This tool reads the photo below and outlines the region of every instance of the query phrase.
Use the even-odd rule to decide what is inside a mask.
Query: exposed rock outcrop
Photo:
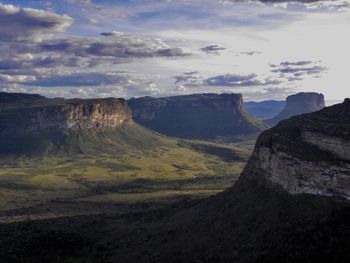
[[[201,139],[207,139],[221,137],[231,137],[260,132],[267,127],[267,126],[244,111],[242,95],[238,94],[195,94],[191,95],[159,98],[146,97],[142,98],[130,99],[128,103],[133,112],[133,117],[135,121],[149,128],[166,135],[184,138]]]
[[[259,137],[253,155],[239,180],[228,190],[204,201],[196,206],[181,211],[166,221],[177,222],[165,228],[168,234],[172,231],[177,234],[164,246],[158,246],[153,255],[161,255],[161,262],[236,262],[241,263],[282,262],[348,262],[350,258],[350,201],[350,164],[349,157],[350,129],[350,98],[341,104],[326,108],[320,111],[293,117],[281,122],[277,126],[262,133]]]
[[[74,99],[66,100],[61,98],[49,99],[38,95],[20,94],[2,94],[0,109],[0,156],[20,155],[41,156],[60,154],[64,155],[85,154],[99,154],[103,153],[122,154],[127,151],[134,150],[145,150],[162,144],[162,137],[134,123],[132,119],[132,113],[125,100],[112,98],[104,99]]]
[[[350,199],[350,100],[348,99],[341,104],[326,108],[318,112],[297,116],[285,121],[280,122],[276,127],[263,133],[258,140],[257,144],[248,166],[243,176],[254,177],[262,177],[280,186],[291,194],[312,194],[326,196],[339,196]]]
[[[287,97],[286,101],[286,105],[284,109],[275,117],[271,119],[265,121],[268,125],[273,126],[282,120],[284,120],[296,115],[313,112],[320,110],[325,106],[325,102],[323,94],[313,93],[315,92],[311,92],[305,93],[303,92]]]
[[[16,134],[21,134],[51,130],[62,130],[66,129],[77,130],[96,128],[116,128],[126,122],[132,122],[132,116],[131,111],[124,99],[104,99],[82,100],[78,99],[70,100],[52,100],[39,96],[32,95],[31,100],[26,100],[27,104],[21,104],[25,95],[20,96],[16,93],[15,97],[21,100],[12,100],[10,95],[7,96],[9,102],[3,106],[0,112],[0,136],[12,136]]]

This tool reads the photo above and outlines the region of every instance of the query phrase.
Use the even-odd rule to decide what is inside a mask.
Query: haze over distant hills
[[[146,127],[166,135],[183,138],[200,139],[212,139],[220,137],[232,137],[258,133],[267,128],[265,124],[244,111],[242,95],[238,94],[212,94],[196,94],[180,96],[158,98],[146,97],[129,99],[128,103],[133,112],[133,117],[136,122]]]
[[[284,101],[271,100],[267,100],[265,101],[258,102],[252,101],[244,102],[244,107],[247,112],[259,119],[267,119],[272,118],[279,114],[283,109],[285,106],[286,102]]]

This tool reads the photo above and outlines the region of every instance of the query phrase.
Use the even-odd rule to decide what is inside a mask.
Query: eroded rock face
[[[286,105],[282,112],[275,117],[266,121],[271,127],[275,125],[282,120],[284,120],[297,115],[314,112],[320,110],[325,107],[325,102],[323,94],[320,94],[312,92],[306,93],[303,92],[287,97],[286,101]]]
[[[130,99],[128,102],[133,112],[133,117],[135,121],[149,128],[166,135],[187,138],[203,139],[230,136],[243,135],[261,131],[267,127],[267,126],[247,113],[243,109],[243,100],[241,94],[195,94],[191,95],[157,98],[147,97],[134,99]]]
[[[47,130],[72,129],[73,130],[97,128],[112,128],[120,126],[123,122],[132,122],[132,116],[131,111],[127,105],[125,100],[121,99],[107,99],[85,100],[61,100],[57,101],[48,99],[41,105],[33,103],[33,105],[20,106],[0,111],[0,122],[1,120],[0,133],[3,136],[35,132]]]
[[[251,159],[244,173],[244,176],[261,178],[262,177],[278,185],[287,191],[292,194],[300,194],[305,193],[326,196],[341,196],[350,200],[350,101],[348,98],[344,103],[329,107],[314,113],[297,116],[282,122],[275,127],[263,133],[259,138]]]

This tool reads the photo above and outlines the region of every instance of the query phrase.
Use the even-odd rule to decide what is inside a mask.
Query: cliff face
[[[344,103],[326,108],[318,112],[297,116],[282,122],[275,127],[263,133],[258,140],[255,150],[244,174],[246,176],[256,178],[262,177],[273,183],[278,185],[291,194],[312,194],[324,196],[339,196],[350,199],[350,100],[346,99]]]
[[[165,246],[156,246],[155,252],[163,256],[160,261],[169,262],[237,262],[241,263],[262,262],[349,262],[350,258],[350,202],[343,198],[350,199],[350,99],[346,99],[344,103],[327,108],[317,112],[296,116],[281,122],[277,126],[262,133],[259,137],[253,155],[239,180],[229,189],[197,205],[179,212],[170,220],[176,223],[164,231],[177,233]]]
[[[68,100],[52,101],[48,100],[41,105],[36,104],[30,105],[13,107],[9,109],[4,109],[0,111],[0,122],[1,120],[0,133],[3,136],[10,136],[16,134],[21,134],[34,132],[38,132],[46,130],[62,130],[66,129],[75,130],[79,130],[95,128],[114,128],[119,126],[126,122],[132,122],[132,116],[131,111],[127,105],[125,100],[121,99],[107,99],[85,100]]]
[[[0,101],[0,156],[16,156],[20,155],[31,156],[63,155],[108,153],[117,154],[133,148],[150,148],[154,143],[160,141],[159,136],[151,133],[133,123],[131,111],[124,99],[93,99],[89,100],[77,99],[66,100],[61,98],[50,99],[36,95],[20,94],[2,94]],[[140,141],[133,143],[136,137]]]
[[[266,125],[251,116],[243,110],[243,102],[242,95],[238,94],[193,94],[193,95],[158,98],[147,97],[134,99],[130,99],[128,103],[132,109],[134,120],[139,123],[158,132],[171,136],[186,138],[196,138],[200,139],[213,138],[223,136],[234,136],[258,132],[266,128]]]
[[[287,97],[286,101],[286,105],[284,109],[275,117],[265,122],[271,126],[275,125],[282,120],[284,120],[296,115],[313,112],[320,110],[325,107],[324,95],[320,94],[311,92],[309,93],[300,93]]]

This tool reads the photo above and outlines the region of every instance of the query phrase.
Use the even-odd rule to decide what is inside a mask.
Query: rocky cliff
[[[161,255],[160,262],[236,262],[240,263],[285,262],[350,262],[350,201],[350,98],[341,104],[326,108],[317,112],[296,116],[281,122],[273,128],[263,132],[259,137],[253,155],[239,180],[228,190],[204,201],[197,205],[179,212],[167,221],[177,222],[166,226],[166,233],[175,233],[164,246],[155,246],[154,255]],[[167,237],[165,233],[160,238]],[[153,253],[145,249],[149,253]]]
[[[249,176],[262,177],[280,186],[291,194],[313,194],[325,196],[341,196],[350,200],[350,100],[346,99],[344,103],[330,107],[324,109],[315,113],[296,116],[286,121],[283,121],[274,128],[265,132],[260,136],[245,175]]]
[[[128,103],[132,109],[134,120],[139,123],[158,132],[171,136],[186,138],[203,139],[244,135],[259,132],[267,127],[267,126],[244,111],[242,95],[238,94],[195,94],[191,95],[157,98],[147,97],[134,99],[130,99]]]
[[[75,130],[79,129],[104,128],[114,128],[120,126],[126,122],[132,122],[132,116],[131,111],[127,105],[125,100],[121,99],[98,99],[94,100],[72,100],[52,101],[48,100],[41,105],[35,104],[24,106],[20,106],[0,111],[0,119],[1,123],[0,130],[0,136],[10,136],[14,134],[37,132],[48,130],[69,129]]]
[[[132,119],[132,113],[125,100],[112,98],[104,99],[74,99],[66,100],[61,98],[49,99],[38,95],[1,93],[0,98],[0,152],[1,156],[24,155],[39,156],[61,154],[96,154],[105,153],[122,154],[127,151],[136,150],[144,150],[161,144],[162,138],[157,134],[153,133],[134,123]]]
[[[289,96],[286,100],[286,104],[284,108],[276,117],[266,120],[266,123],[271,126],[275,125],[282,120],[284,120],[296,115],[313,112],[317,111],[325,107],[325,102],[323,94],[314,93],[312,92],[306,93],[302,92],[294,95]]]

